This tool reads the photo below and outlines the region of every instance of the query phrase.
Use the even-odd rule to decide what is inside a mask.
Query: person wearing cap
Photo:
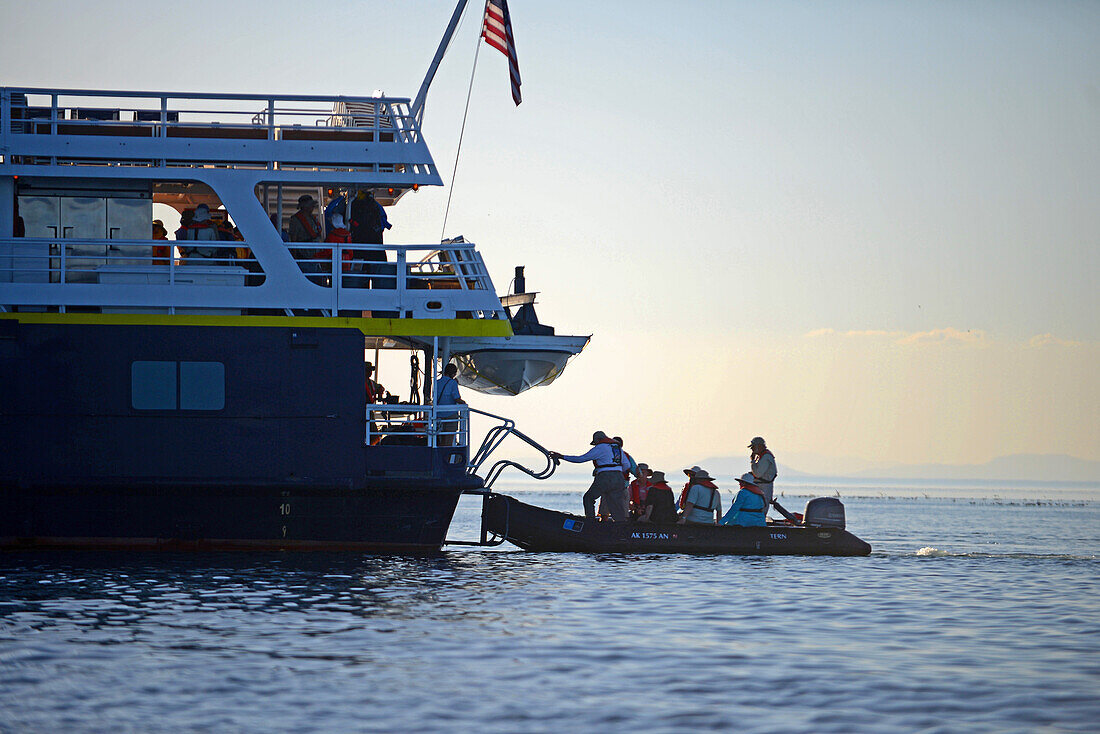
[[[721,507],[721,495],[713,479],[706,470],[698,466],[683,470],[689,477],[683,504],[683,512],[679,520],[681,524],[687,523],[698,524],[715,524],[722,514]]]
[[[612,520],[622,522],[628,520],[628,502],[623,479],[624,473],[629,471],[629,465],[621,446],[602,431],[595,431],[591,443],[592,448],[583,455],[566,455],[556,452],[549,452],[551,459],[557,461],[562,460],[574,463],[593,462],[593,482],[582,498],[586,519],[596,519],[595,505],[597,498],[601,500],[604,509],[610,513]]]
[[[298,202],[298,210],[289,218],[289,235],[291,243],[320,243],[323,238],[323,230],[321,224],[316,215],[317,201],[311,196],[306,194],[299,197]],[[300,261],[300,267],[304,273],[319,272],[319,263],[315,262],[317,250],[312,248],[304,248],[299,246],[291,249],[291,253],[294,258]]]
[[[765,496],[759,487],[756,479],[751,472],[747,472],[738,479],[740,488],[728,512],[722,518],[719,524],[745,527],[766,526],[766,514],[767,506]]]
[[[753,438],[748,446],[752,452],[750,458],[750,471],[756,481],[756,486],[763,492],[769,507],[773,499],[773,483],[777,476],[777,468],[774,456],[767,448],[764,438],[758,436]]]
[[[666,482],[664,471],[652,471],[648,477],[649,486],[644,499],[639,521],[660,524],[674,524],[678,520],[672,488]]]

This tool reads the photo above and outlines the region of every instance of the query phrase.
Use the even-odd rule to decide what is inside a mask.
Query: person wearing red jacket
[[[641,515],[645,506],[648,489],[651,485],[651,472],[648,465],[644,463],[637,463],[638,473],[637,478],[632,481],[629,486],[630,493],[631,513],[636,517]]]
[[[339,214],[334,214],[331,219],[332,227],[323,242],[330,244],[346,245],[352,242],[350,231],[346,228],[343,216]],[[322,271],[327,273],[331,271],[332,247],[319,250],[317,255]],[[352,249],[345,247],[341,251],[341,257],[343,264],[341,269],[343,273],[351,272]]]

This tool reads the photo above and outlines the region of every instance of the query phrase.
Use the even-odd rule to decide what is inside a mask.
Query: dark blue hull
[[[461,492],[481,485],[480,479],[466,475],[466,447],[366,446],[363,334],[358,329],[213,326],[42,324],[7,322],[0,341],[0,548],[285,549],[348,550],[401,553],[439,551]],[[166,379],[176,392],[162,390],[157,379]]]
[[[342,488],[286,488],[151,486],[120,488],[81,488],[41,487],[26,492],[10,486],[0,489],[0,501],[6,510],[0,521],[0,547],[11,549],[58,548],[98,548],[156,550],[336,550],[409,553],[437,552],[444,541],[459,495],[454,489],[431,490],[406,487],[376,487],[354,493]]]

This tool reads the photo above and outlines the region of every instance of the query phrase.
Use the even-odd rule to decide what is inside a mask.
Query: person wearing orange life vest
[[[766,516],[767,506],[765,496],[757,484],[757,480],[751,472],[747,472],[738,479],[740,488],[728,512],[722,518],[719,524],[745,527],[766,526]]]
[[[593,462],[593,482],[583,497],[585,516],[591,520],[596,518],[595,506],[596,500],[601,498],[605,509],[610,513],[612,520],[622,523],[628,519],[628,502],[623,480],[623,472],[629,471],[629,466],[621,446],[610,438],[602,431],[595,431],[592,437],[591,449],[582,455],[566,455],[556,452],[548,452],[553,461],[563,460],[572,463]]]
[[[683,503],[683,512],[679,520],[680,524],[688,523],[693,524],[715,524],[718,518],[722,517],[721,504],[721,495],[713,479],[706,470],[696,466],[683,470],[689,478]]]
[[[152,248],[152,255],[155,259],[153,264],[166,264],[168,259],[171,255],[172,245],[154,245]],[[167,231],[161,219],[154,219],[152,222],[152,239],[159,241],[167,241]]]
[[[752,452],[750,459],[750,470],[756,481],[756,485],[763,493],[769,508],[773,500],[773,483],[777,476],[777,467],[774,455],[767,448],[764,438],[758,436],[753,438],[748,446]]]
[[[366,398],[368,404],[380,404],[386,392],[385,388],[379,383],[373,380],[374,366],[371,362],[365,362],[365,378]]]

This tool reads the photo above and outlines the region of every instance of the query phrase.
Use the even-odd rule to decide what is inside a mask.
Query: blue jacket
[[[766,514],[765,499],[747,489],[742,488],[738,492],[731,507],[719,523],[723,525],[730,525],[747,527],[754,526],[766,526]]]

